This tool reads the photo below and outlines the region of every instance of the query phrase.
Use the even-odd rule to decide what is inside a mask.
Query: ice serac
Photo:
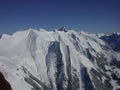
[[[35,30],[31,29],[23,31],[19,31],[13,34],[14,35],[9,35],[3,34],[0,39],[0,71],[4,76],[11,86],[12,90],[119,90],[120,88],[120,63],[119,42],[117,45],[113,40],[109,40],[109,42],[113,44],[112,45],[107,42],[107,38],[112,39],[114,38],[110,37],[106,37],[99,35],[97,36],[101,36],[101,38],[94,35],[81,31],[83,32],[77,32],[73,30],[67,30],[64,28],[62,28],[57,30],[51,31],[39,30]],[[119,37],[114,35],[115,39]],[[114,42],[116,46],[117,47],[113,47]]]

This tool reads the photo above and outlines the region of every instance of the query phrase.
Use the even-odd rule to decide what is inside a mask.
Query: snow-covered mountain
[[[120,51],[120,33],[116,32],[113,33],[109,35],[106,35],[99,37],[108,43],[113,49],[115,51]]]
[[[9,35],[3,34],[0,39],[0,71],[4,76],[6,79],[10,84],[13,90],[120,90],[120,54],[119,50],[116,51],[107,40],[108,36],[103,35],[100,37],[98,37],[94,35],[83,32],[77,32],[73,30],[68,31],[63,28],[58,30],[57,29],[53,31],[47,31],[43,29],[37,30],[30,29],[25,31],[19,31],[13,34],[14,35]],[[120,40],[118,40],[118,44],[114,43],[120,48],[119,44]],[[112,41],[108,40],[112,43],[113,46],[114,42],[114,38]],[[111,38],[109,34],[110,40]]]

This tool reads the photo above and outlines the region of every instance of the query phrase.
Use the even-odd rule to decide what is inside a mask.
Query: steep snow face
[[[2,35],[0,39],[0,70],[3,74],[10,84],[13,90],[102,90],[100,89],[107,90],[114,90],[118,88],[120,88],[119,83],[120,83],[119,78],[118,76],[116,81],[116,71],[118,75],[119,73],[118,67],[114,65],[113,57],[117,57],[115,58],[116,64],[120,58],[120,56],[117,52],[113,52],[109,45],[107,44],[102,40],[87,33],[83,32],[78,33],[72,30],[69,31],[63,30],[46,31],[42,29],[43,30],[36,31],[38,30],[29,29],[29,30],[17,32],[10,36],[11,35]],[[112,72],[113,68],[114,66],[114,72]]]

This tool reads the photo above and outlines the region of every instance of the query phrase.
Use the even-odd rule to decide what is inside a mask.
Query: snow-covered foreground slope
[[[116,61],[116,63],[120,62],[120,56],[119,52],[117,52],[113,51],[111,47],[105,42],[97,37],[95,37],[86,33],[82,32],[78,33],[72,30],[68,31],[60,30],[48,31],[42,30],[36,31],[38,30],[28,29],[30,30],[16,32],[12,35],[9,35],[3,34],[0,39],[0,73],[1,71],[6,79],[7,79],[11,86],[13,90],[115,90],[119,88],[120,88],[120,69],[119,71],[120,65],[117,66],[114,62]]]

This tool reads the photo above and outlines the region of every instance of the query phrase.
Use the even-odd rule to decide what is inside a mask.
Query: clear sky
[[[0,34],[2,33],[6,33],[10,34],[16,31],[20,30],[24,30],[30,28],[38,29],[40,28],[44,28],[48,30],[52,30],[56,28],[60,28],[60,27],[64,26],[69,29],[81,30],[89,32],[93,32],[97,33],[102,32],[112,32],[116,31],[120,32],[120,0],[0,0]]]

